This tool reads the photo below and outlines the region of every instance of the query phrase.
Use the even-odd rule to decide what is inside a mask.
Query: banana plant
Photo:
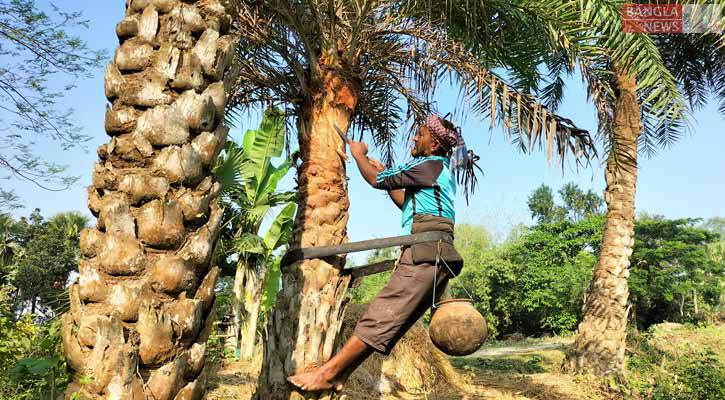
[[[278,167],[272,164],[271,159],[281,157],[284,149],[284,116],[278,109],[269,109],[264,115],[259,128],[245,133],[241,147],[233,141],[228,142],[215,170],[215,174],[222,185],[222,198],[227,210],[223,240],[226,256],[237,260],[233,289],[234,293],[232,334],[235,338],[236,354],[248,358],[252,356],[256,340],[256,333],[262,299],[276,296],[276,286],[268,278],[274,279],[275,273],[269,273],[274,263],[273,252],[288,243],[296,210],[296,192],[278,190],[279,183],[293,165],[292,159],[285,160]],[[281,206],[281,210],[275,217],[263,239],[259,232],[263,221]],[[265,293],[269,289],[274,289],[275,293]]]

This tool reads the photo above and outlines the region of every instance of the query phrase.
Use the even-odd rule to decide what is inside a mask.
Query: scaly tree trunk
[[[351,277],[341,275],[345,258],[316,259],[282,267],[282,283],[275,307],[269,317],[265,342],[263,366],[256,395],[257,400],[275,399],[330,398],[329,393],[309,394],[307,398],[291,389],[285,378],[316,363],[320,364],[329,359],[338,345],[337,338],[343,318],[345,296]],[[318,94],[303,108],[304,114],[298,121],[298,134],[303,163],[298,170],[300,201],[293,234],[292,246],[311,247],[341,244],[347,241],[347,227],[349,203],[344,155],[345,145],[335,130],[335,126],[346,132],[358,99],[359,85],[347,79],[336,69],[325,69]]]
[[[80,281],[70,289],[70,312],[63,316],[62,339],[69,366],[75,376],[65,395],[68,399],[75,391],[90,399],[200,399],[206,386],[205,349],[213,315],[214,289],[219,269],[210,267],[222,213],[217,201],[219,186],[210,171],[229,131],[222,125],[226,97],[223,79],[233,56],[234,39],[226,34],[231,27],[226,7],[218,0],[127,0],[126,18],[116,26],[120,44],[105,74],[105,93],[112,106],[107,108],[105,128],[112,140],[98,149],[100,160],[95,166],[87,203],[98,220],[96,227],[81,231]]]
[[[697,289],[693,287],[692,292],[693,298],[694,314],[697,316],[699,313],[699,309],[697,295]]]
[[[615,68],[618,90],[614,114],[614,125],[613,146],[610,152],[605,173],[606,184],[605,199],[608,207],[600,254],[587,295],[583,320],[579,325],[573,351],[567,358],[565,365],[567,369],[578,372],[588,371],[600,375],[613,374],[624,378],[625,368],[625,344],[626,334],[629,266],[634,242],[635,194],[637,179],[637,140],[641,132],[640,111],[636,93],[636,79]]]

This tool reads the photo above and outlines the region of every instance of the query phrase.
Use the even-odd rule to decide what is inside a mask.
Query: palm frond
[[[240,15],[236,22],[241,38],[237,50],[238,78],[231,100],[232,108],[241,112],[259,104],[280,104],[297,117],[303,117],[304,106],[310,102],[320,85],[320,64],[338,65],[348,78],[358,82],[360,89],[358,106],[353,115],[353,128],[360,136],[368,131],[389,165],[392,161],[392,147],[405,123],[421,119],[431,112],[436,91],[442,84],[451,83],[459,87],[463,105],[480,118],[487,118],[499,125],[527,152],[537,143],[548,151],[548,157],[562,159],[570,153],[577,162],[595,157],[596,152],[587,132],[545,106],[532,90],[540,85],[541,77],[537,67],[555,44],[561,43],[560,31],[551,27],[565,19],[571,23],[564,29],[570,36],[581,30],[570,6],[562,0],[557,8],[545,6],[543,0],[533,1],[529,8],[507,0],[497,0],[479,14],[467,15],[464,1],[431,2],[401,1],[321,1],[287,2],[273,0],[265,2],[241,1]],[[491,69],[512,65],[508,75],[513,80],[509,83]],[[486,41],[467,40],[469,29],[481,28],[475,33]],[[456,35],[454,19],[464,19],[460,35]],[[557,18],[545,17],[553,11]]]
[[[236,190],[240,190],[243,186],[243,180],[240,172],[245,168],[245,162],[244,151],[238,144],[230,140],[226,142],[222,155],[220,155],[215,165],[213,172],[217,180],[221,185],[221,193],[223,197],[228,195]]]
[[[654,120],[654,125],[668,128],[657,129],[653,132],[672,133],[674,129],[688,127],[689,110],[680,92],[675,78],[663,61],[656,44],[649,35],[637,33],[623,33],[622,28],[622,5],[625,1],[581,0],[581,19],[583,24],[590,26],[597,39],[590,45],[577,48],[582,65],[587,65],[581,72],[585,79],[593,78],[590,82],[598,86],[595,90],[600,97],[594,100],[598,106],[604,108],[600,112],[600,124],[603,129],[608,129],[612,126],[608,120],[611,116],[610,110],[612,102],[611,92],[605,86],[611,87],[611,79],[600,79],[607,74],[601,68],[609,70],[615,67],[636,75],[641,108],[647,113],[647,118]],[[603,134],[605,139],[611,135]]]

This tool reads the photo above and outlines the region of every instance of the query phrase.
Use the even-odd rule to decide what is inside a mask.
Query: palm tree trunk
[[[200,399],[206,386],[205,349],[213,315],[214,289],[219,269],[210,267],[222,213],[217,201],[219,187],[210,171],[229,130],[222,125],[226,97],[223,78],[232,58],[234,43],[226,7],[218,0],[127,0],[126,18],[115,28],[121,43],[105,73],[105,93],[113,107],[107,107],[105,127],[112,140],[98,149],[100,160],[94,167],[92,185],[88,191],[90,209],[99,220],[94,228],[82,230],[79,281],[70,288],[71,311],[63,317],[62,336],[65,354],[75,376],[65,395],[68,399],[77,391],[85,399]],[[80,384],[81,378],[92,382]]]
[[[625,368],[625,344],[626,334],[629,266],[634,242],[635,195],[637,179],[637,140],[641,132],[640,111],[636,93],[636,79],[615,68],[618,89],[614,115],[614,132],[605,175],[606,184],[605,199],[608,207],[599,260],[595,268],[585,304],[583,321],[579,325],[574,346],[565,363],[567,369],[578,372],[589,371],[599,375],[612,374],[624,378]]]
[[[344,257],[333,258],[308,260],[289,266],[282,266],[282,282],[275,306],[268,319],[263,366],[256,395],[256,399],[295,399],[310,398],[293,391],[285,377],[330,359],[337,345],[337,339],[344,313],[345,297],[351,278],[340,274],[344,264]],[[320,91],[304,109],[303,115],[298,122],[298,134],[303,163],[298,170],[300,201],[293,234],[292,246],[311,247],[341,244],[347,241],[347,225],[349,203],[344,155],[345,145],[335,130],[335,126],[346,132],[358,99],[359,85],[343,77],[339,70],[327,69],[323,77]],[[330,393],[317,393],[316,398],[329,399]]]

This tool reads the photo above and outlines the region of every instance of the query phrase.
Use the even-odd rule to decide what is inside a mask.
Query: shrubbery
[[[725,366],[713,349],[697,347],[683,353],[677,353],[657,347],[657,342],[651,332],[643,333],[634,333],[629,334],[628,347],[632,353],[628,360],[629,383],[632,393],[636,398],[656,400],[725,400]]]
[[[56,319],[44,324],[38,324],[33,320],[33,316],[28,314],[17,320],[4,316],[0,316],[0,398],[7,400],[34,400],[45,399],[52,400],[65,390],[69,380],[63,355],[60,336],[60,320]]]

